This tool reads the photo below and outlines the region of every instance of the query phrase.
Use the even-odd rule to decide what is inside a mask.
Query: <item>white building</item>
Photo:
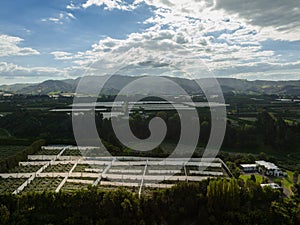
[[[257,164],[241,164],[240,166],[243,172],[256,172],[257,168]]]
[[[273,163],[269,162],[267,162],[262,160],[260,161],[255,161],[255,164],[256,162],[258,168],[258,172],[263,173],[268,176],[274,176],[278,177],[284,175],[284,173],[279,169],[280,168]]]
[[[277,189],[282,190],[282,187],[279,185],[275,183],[270,183],[266,184],[263,184],[259,185],[263,188],[265,187],[269,187],[273,189]]]

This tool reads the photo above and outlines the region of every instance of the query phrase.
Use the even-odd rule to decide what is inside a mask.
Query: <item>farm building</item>
[[[266,183],[268,184],[263,184],[259,185],[263,188],[266,187],[270,187],[271,189],[275,189],[282,190],[283,188],[277,184],[275,183]]]
[[[284,174],[280,169],[280,168],[273,163],[269,162],[267,162],[262,160],[260,161],[255,161],[255,164],[256,162],[258,168],[258,172],[262,173],[268,176],[273,176],[277,177],[285,175]]]
[[[267,176],[276,176],[274,177],[285,176],[286,174],[286,173],[281,171],[280,168],[273,163],[264,161],[265,160],[261,160],[259,161],[255,161],[255,164],[240,164],[240,167],[242,171],[246,173],[249,172],[256,172],[256,171]]]
[[[240,166],[243,172],[256,172],[257,168],[257,164],[241,164]]]

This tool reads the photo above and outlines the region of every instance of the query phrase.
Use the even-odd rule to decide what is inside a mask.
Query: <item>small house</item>
[[[280,168],[273,163],[269,162],[267,162],[262,160],[260,161],[255,161],[256,165],[257,163],[258,172],[259,172],[267,176],[273,176],[277,177],[282,176],[284,175],[282,171],[279,169]]]
[[[257,170],[257,164],[241,164],[240,167],[243,172],[256,172]]]
[[[271,187],[269,188],[274,189],[283,190],[283,188],[279,185],[275,183],[266,183],[268,184],[263,184],[259,185],[263,188],[266,187]]]

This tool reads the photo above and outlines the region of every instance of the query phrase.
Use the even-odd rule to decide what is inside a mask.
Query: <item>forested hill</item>
[[[217,79],[221,86],[224,93],[234,92],[232,93],[257,94],[268,94],[289,95],[300,96],[300,80],[284,81],[272,81],[260,80],[250,81],[242,79],[228,78],[217,78]],[[75,92],[77,86],[80,78],[75,79],[59,80],[49,80],[36,84],[28,84],[4,85],[0,86],[0,91],[7,91],[22,94],[43,94],[67,92]],[[112,95],[116,94],[125,86],[131,82],[141,77],[115,75],[106,82],[108,76],[99,76],[87,77],[84,82],[88,88],[99,88],[94,84],[105,83],[102,93],[105,94]],[[195,94],[201,92],[195,81],[176,77],[170,77],[168,78],[179,84],[190,94]],[[166,84],[162,94],[175,94],[174,90]],[[158,85],[154,83],[139,89],[142,89],[143,93],[153,91],[152,86]],[[199,80],[204,86],[208,86],[212,83],[210,78],[204,78]],[[211,86],[210,90],[215,90],[215,87]],[[139,93],[133,91],[133,94],[141,94]]]

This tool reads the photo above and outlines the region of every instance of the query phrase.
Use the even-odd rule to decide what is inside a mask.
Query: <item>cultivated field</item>
[[[144,188],[167,188],[171,187],[178,182],[200,181],[209,177],[225,177],[231,174],[226,165],[219,159],[206,159],[194,158],[190,160],[186,159],[142,158],[144,157],[84,157],[79,155],[86,155],[84,151],[93,152],[96,148],[79,148],[72,146],[51,146],[43,148],[34,155],[28,155],[28,162],[20,162],[18,166],[12,169],[7,173],[0,174],[0,190],[17,194],[21,192],[44,191],[69,191],[94,186],[100,188],[114,188],[118,186],[122,186],[137,191],[141,194]]]

